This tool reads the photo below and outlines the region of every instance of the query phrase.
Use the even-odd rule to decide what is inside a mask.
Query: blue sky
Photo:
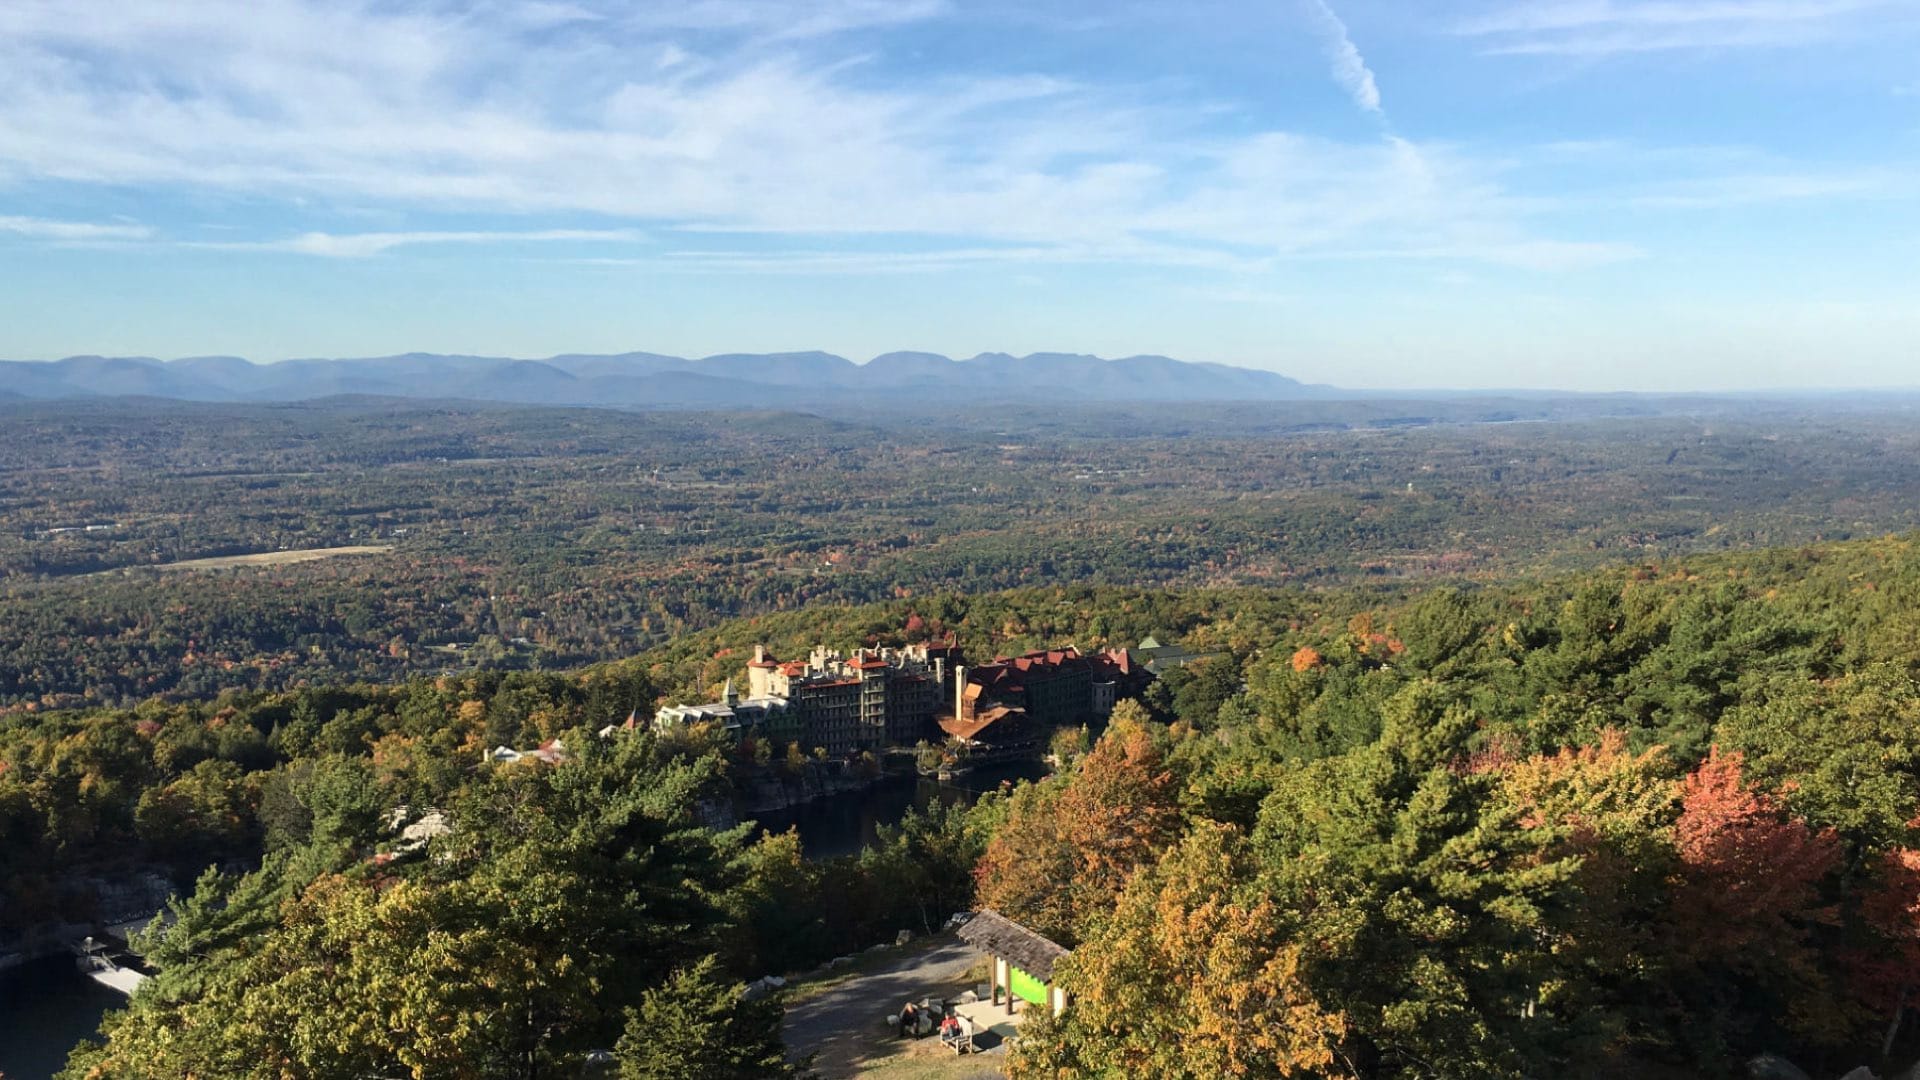
[[[9,0],[0,6],[0,356],[240,354],[258,360],[419,350],[515,355],[638,349],[685,354],[823,348],[861,359],[891,349],[1154,353],[1262,367],[1336,385],[1673,389],[1920,385],[1920,0],[1275,0],[1269,3],[696,0],[678,4],[589,0]]]

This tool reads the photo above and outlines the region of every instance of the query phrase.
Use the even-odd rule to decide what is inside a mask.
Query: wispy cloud
[[[1641,52],[1797,45],[1866,28],[1865,15],[1911,6],[1910,0],[1643,0],[1629,3],[1616,0],[1528,0],[1461,23],[1456,29],[1460,34],[1485,39],[1488,53],[1594,56]]]
[[[645,240],[645,234],[636,230],[591,230],[564,229],[524,231],[429,231],[349,233],[310,232],[286,239],[257,241],[205,242],[193,246],[222,250],[279,252],[335,258],[364,258],[378,255],[400,247],[434,245],[544,243],[565,242],[631,242]]]
[[[966,266],[988,265],[1093,264],[1132,263],[1229,271],[1250,271],[1269,268],[1273,258],[1199,249],[1182,244],[1129,240],[1103,244],[993,246],[915,251],[865,252],[808,250],[767,252],[745,252],[684,249],[667,252],[656,259],[602,258],[576,260],[595,264],[659,267],[665,262],[676,268],[718,273],[822,273],[853,274],[938,272]]]
[[[1346,24],[1325,0],[1304,0],[1310,18],[1321,36],[1334,79],[1360,109],[1377,114],[1382,112],[1381,99],[1374,74],[1353,42]]]
[[[1535,271],[1570,271],[1633,261],[1646,257],[1647,252],[1637,244],[1603,241],[1587,242],[1539,240],[1489,241],[1428,248],[1409,248],[1391,253],[1395,258],[1446,261],[1473,261]],[[1381,253],[1359,252],[1337,253],[1335,257],[1378,258]]]
[[[947,0],[810,0],[804,4],[786,0],[686,0],[682,3],[623,5],[608,17],[625,26],[653,30],[695,30],[746,33],[767,40],[794,40],[888,27],[922,21],[948,12]]]
[[[1920,196],[1920,186],[1908,174],[1872,169],[1862,169],[1849,172],[1756,173],[1723,175],[1671,181],[1652,186],[1649,190],[1628,196],[1630,202],[1647,207],[1671,209],[1716,209],[1812,200],[1861,199]]]
[[[752,252],[671,255],[666,244],[635,255],[716,272],[759,272],[774,264],[831,271],[928,270],[993,262],[1111,262],[1258,272],[1280,261],[1324,256],[1458,260],[1537,269],[1573,269],[1633,255],[1607,236],[1567,235],[1539,200],[1508,190],[1509,154],[1403,138],[1330,139],[1206,120],[1230,112],[1192,89],[1173,95],[1110,78],[975,67],[966,60],[891,70],[878,31],[949,16],[940,0],[714,0],[672,5],[603,0],[451,6],[429,0],[121,0],[113,6],[13,0],[0,6],[0,172],[38,182],[122,186],[303,205],[301,223],[337,226],[294,236],[241,232],[221,248],[361,259],[410,246],[593,242],[726,233]],[[1375,75],[1326,0],[1306,0],[1337,80],[1359,109],[1383,112]],[[337,227],[349,206],[383,211],[380,232]],[[1555,33],[1577,5],[1548,2],[1562,18],[1485,34]],[[145,239],[135,226],[104,226],[92,239]],[[791,236],[838,240],[795,251]],[[541,228],[586,220],[627,228]]]
[[[1820,163],[1799,161],[1753,146],[1722,144],[1676,145],[1647,144],[1631,140],[1576,140],[1546,144],[1534,150],[1532,165],[1563,175],[1603,179],[1589,183],[1562,182],[1555,200],[1561,209],[1616,213],[1623,209],[1684,211],[1733,209],[1796,203],[1836,204],[1920,199],[1920,176],[1912,168],[1866,162]]]
[[[44,240],[73,242],[141,240],[152,236],[152,230],[145,226],[129,224],[108,224],[54,220],[30,217],[0,215],[0,233]]]

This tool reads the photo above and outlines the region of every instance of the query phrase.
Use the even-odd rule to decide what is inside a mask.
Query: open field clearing
[[[393,551],[393,544],[381,545],[359,545],[257,553],[252,554],[185,560],[146,568],[163,571],[183,571],[245,567],[289,565],[337,557],[384,554]]]

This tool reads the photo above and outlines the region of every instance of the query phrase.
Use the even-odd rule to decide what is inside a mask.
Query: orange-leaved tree
[[[1091,938],[1056,967],[1055,978],[1074,998],[1063,1019],[1029,1024],[1008,1065],[1013,1078],[1100,1076],[1172,1079],[1199,1076],[1314,1076],[1331,1064],[1347,1025],[1340,1013],[1319,1001],[1304,978],[1301,947],[1289,938],[1289,919],[1280,905],[1253,885],[1238,833],[1229,826],[1202,824],[1156,867],[1136,875],[1122,892],[1112,917],[1101,920]]]
[[[1134,870],[1156,857],[1177,835],[1180,825],[1177,780],[1167,765],[1162,735],[1149,724],[1118,720],[1066,778],[1024,788],[1011,801],[1007,821],[996,833],[976,871],[978,901],[1066,945],[1078,941],[1092,916],[1109,910]]]

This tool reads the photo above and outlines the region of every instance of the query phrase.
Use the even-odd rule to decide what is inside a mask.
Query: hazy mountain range
[[[481,400],[533,404],[680,407],[776,407],[847,402],[851,399],[1028,403],[1287,400],[1328,396],[1331,388],[1311,386],[1272,372],[1144,355],[1111,360],[1086,355],[1038,353],[1022,357],[988,352],[963,361],[923,352],[890,352],[862,365],[826,352],[719,355],[696,359],[637,352],[614,355],[562,355],[540,360],[414,353],[365,359],[302,359],[259,365],[234,356],[170,359],[77,356],[50,362],[0,362],[0,397],[37,400],[137,396],[202,401],[295,401],[342,395]]]

